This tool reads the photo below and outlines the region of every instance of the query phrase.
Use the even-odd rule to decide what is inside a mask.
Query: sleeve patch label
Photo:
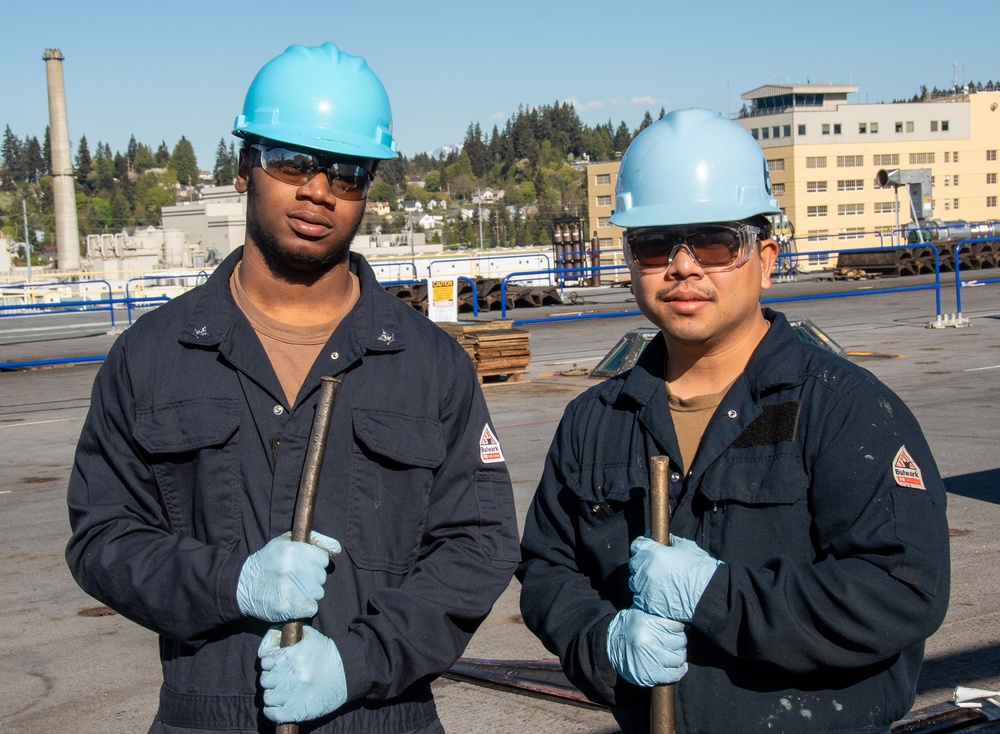
[[[505,461],[500,444],[498,440],[488,424],[484,426],[479,443],[481,461],[485,464],[494,463],[499,463]]]
[[[900,487],[915,489],[926,490],[921,471],[907,451],[905,446],[901,446],[893,461],[892,470],[895,481]]]

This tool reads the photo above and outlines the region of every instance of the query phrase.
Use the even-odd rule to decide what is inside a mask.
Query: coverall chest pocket
[[[159,489],[161,502],[173,532],[234,550],[240,539],[240,506],[239,433],[240,403],[237,399],[203,398],[153,406],[137,410],[134,438],[144,450]]]
[[[377,410],[355,408],[353,412],[354,445],[351,461],[351,498],[349,507],[346,550],[356,565],[362,569],[404,574],[412,567],[418,554],[435,469],[445,460],[445,449],[442,424],[435,419]]]
[[[763,563],[778,553],[805,559],[813,555],[811,535],[812,526],[808,500],[808,478],[802,466],[801,459],[789,445],[731,449],[711,466],[701,480],[694,500],[701,525],[700,542],[709,552],[740,559],[740,563]]]

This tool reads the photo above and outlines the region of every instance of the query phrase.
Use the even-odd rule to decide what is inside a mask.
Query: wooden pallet
[[[480,382],[485,383],[487,378],[505,378],[505,382],[518,382],[530,363],[529,331],[511,328],[510,322],[482,320],[438,324],[439,326],[454,337],[470,355],[476,367]]]

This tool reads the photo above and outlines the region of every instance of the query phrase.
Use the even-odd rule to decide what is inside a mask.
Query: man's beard
[[[260,223],[258,213],[265,209],[251,177],[247,183],[247,229],[249,238],[257,247],[273,275],[278,278],[297,281],[317,279],[348,259],[351,243],[361,223],[363,210],[341,245],[317,254],[292,250],[283,246],[273,232]]]

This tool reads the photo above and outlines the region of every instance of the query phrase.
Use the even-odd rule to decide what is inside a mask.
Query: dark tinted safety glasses
[[[300,187],[309,181],[321,171],[325,172],[334,195],[339,198],[353,201],[365,198],[373,180],[373,175],[366,169],[359,165],[308,151],[281,147],[274,147],[253,143],[252,148],[259,151],[262,169],[272,177],[282,182]]]
[[[754,245],[762,233],[762,229],[749,225],[734,224],[730,225],[695,225],[687,227],[646,227],[626,230],[623,237],[625,260],[631,268],[642,273],[664,272],[678,253],[682,248],[705,272],[718,272],[736,269],[748,261]]]

